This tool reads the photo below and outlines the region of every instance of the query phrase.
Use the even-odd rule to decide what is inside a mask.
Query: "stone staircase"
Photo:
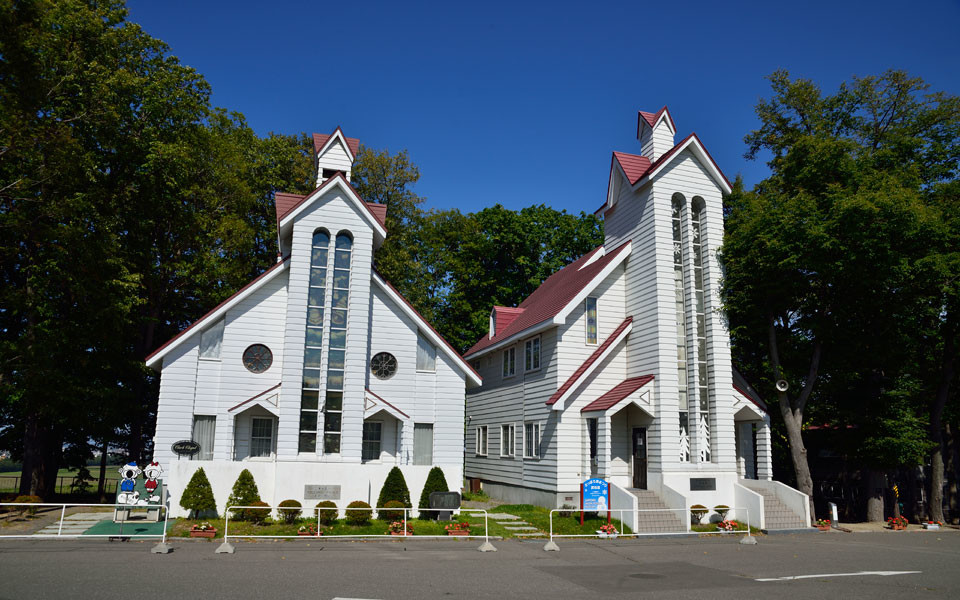
[[[748,480],[741,480],[740,483],[763,496],[764,507],[765,527],[766,530],[802,529],[811,527],[809,523],[805,523],[802,515],[799,515],[782,503],[772,491],[764,488],[751,486]]]
[[[682,519],[687,515],[679,511],[671,511],[653,490],[642,490],[634,488],[627,489],[638,498],[638,526],[634,533],[686,533],[686,527]]]

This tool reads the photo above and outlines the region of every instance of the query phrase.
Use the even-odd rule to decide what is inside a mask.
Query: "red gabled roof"
[[[161,346],[148,355],[144,360],[147,362],[154,356],[171,344],[182,337],[200,323],[227,303],[266,276],[282,266],[291,256],[287,256],[273,265],[241,288],[236,292],[181,331]]]
[[[598,247],[551,275],[528,297],[517,307],[524,310],[508,326],[502,329],[498,327],[495,336],[485,335],[463,355],[468,356],[509,338],[514,335],[554,317],[609,264],[628,247],[629,241],[587,264],[603,247]]]
[[[509,326],[514,320],[524,312],[524,308],[515,307],[493,306],[494,318],[494,322],[495,330],[502,330]]]
[[[366,392],[371,395],[379,401],[393,409],[405,417],[409,419],[409,415],[381,397],[368,388],[366,388]]]
[[[361,196],[346,178],[343,173],[338,172],[308,194],[302,195],[279,193],[275,194],[275,200],[277,215],[278,226],[281,220],[291,213],[297,208],[307,199],[323,189],[339,178],[346,184],[361,201],[373,219],[385,228],[386,205],[382,205],[377,203],[363,201]],[[283,212],[281,212],[281,204],[283,207]],[[282,196],[279,200],[276,198]]]
[[[338,125],[332,134],[313,134],[313,139],[315,154],[319,152],[329,139],[333,135],[339,130],[341,134],[344,134]],[[344,136],[348,147],[353,156],[356,157],[358,153],[360,143],[358,139],[352,138],[348,138]]]
[[[654,375],[645,375],[625,380],[598,398],[581,409],[581,412],[600,411],[604,411],[614,406],[638,389],[654,379]]]
[[[386,229],[386,225],[385,220],[387,212],[387,205],[374,202],[369,202],[365,202],[367,207],[373,215],[376,220]]]
[[[667,112],[667,116],[670,122],[672,128],[676,133],[676,126],[666,106],[665,106],[655,113],[651,113],[643,111],[638,111],[638,138],[639,136],[639,131],[642,120],[652,129],[658,120],[664,112]]]
[[[635,184],[638,181],[650,170],[651,162],[648,157],[618,152],[613,152],[613,160],[617,161],[620,165],[627,177],[631,185]]]
[[[628,316],[611,334],[574,372],[546,402],[547,406],[555,403],[570,389],[575,385],[580,378],[600,357],[620,334],[632,323],[632,316]]]

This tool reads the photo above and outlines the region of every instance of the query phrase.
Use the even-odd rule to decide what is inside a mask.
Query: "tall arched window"
[[[700,462],[710,462],[712,457],[711,448],[711,417],[707,354],[706,347],[704,265],[707,261],[707,245],[702,243],[702,229],[705,212],[705,203],[702,197],[694,197],[691,206],[691,251],[694,263],[694,306],[695,322],[696,374],[696,384],[698,405],[697,426],[697,447]]]
[[[335,454],[340,452],[346,339],[347,331],[350,273],[352,257],[352,236],[344,231],[336,235],[330,317],[330,326],[327,373],[326,394],[324,406],[324,435],[323,450],[325,454]]]
[[[679,435],[680,461],[685,462],[690,461],[690,437],[689,433],[687,385],[688,377],[686,307],[685,272],[682,221],[685,214],[685,198],[677,192],[672,198],[673,257],[675,286],[675,306],[677,330],[676,339],[678,379]]]
[[[326,296],[327,266],[330,241],[329,232],[319,228],[313,235],[311,253],[304,352],[304,364],[302,378],[301,405],[298,450],[305,453],[316,452],[318,412],[325,300]]]

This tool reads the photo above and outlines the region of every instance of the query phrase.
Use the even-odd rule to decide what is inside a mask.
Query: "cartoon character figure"
[[[119,468],[119,470],[122,480],[120,484],[120,492],[117,498],[117,504],[123,504],[134,505],[138,504],[139,498],[139,492],[135,491],[136,479],[142,472],[135,462],[131,462]]]
[[[149,496],[148,502],[155,503],[160,501],[160,495],[156,493],[159,483],[157,479],[163,472],[162,468],[157,461],[153,461],[143,471],[146,478],[147,478],[144,484]]]

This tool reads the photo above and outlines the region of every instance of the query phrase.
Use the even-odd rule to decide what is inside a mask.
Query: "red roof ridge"
[[[580,412],[585,412],[606,410],[614,406],[637,390],[645,385],[654,379],[654,375],[645,375],[626,379],[613,388],[582,408]]]
[[[550,405],[555,404],[579,379],[583,374],[607,349],[618,336],[632,323],[633,317],[629,315],[611,334],[574,372],[557,390],[544,404]]]
[[[165,343],[148,355],[144,360],[146,362],[162,351],[222,307],[243,292],[285,263],[290,259],[290,254],[286,257],[281,259],[216,306],[171,338]]]
[[[375,398],[381,402],[392,408],[405,417],[409,419],[410,417],[409,415],[371,390],[368,386],[365,391],[370,394]]]
[[[660,110],[655,113],[652,113],[644,111],[638,111],[638,138],[640,133],[640,119],[642,118],[652,129],[663,113],[666,112],[672,128],[676,133],[676,125],[666,105],[664,105]]]

